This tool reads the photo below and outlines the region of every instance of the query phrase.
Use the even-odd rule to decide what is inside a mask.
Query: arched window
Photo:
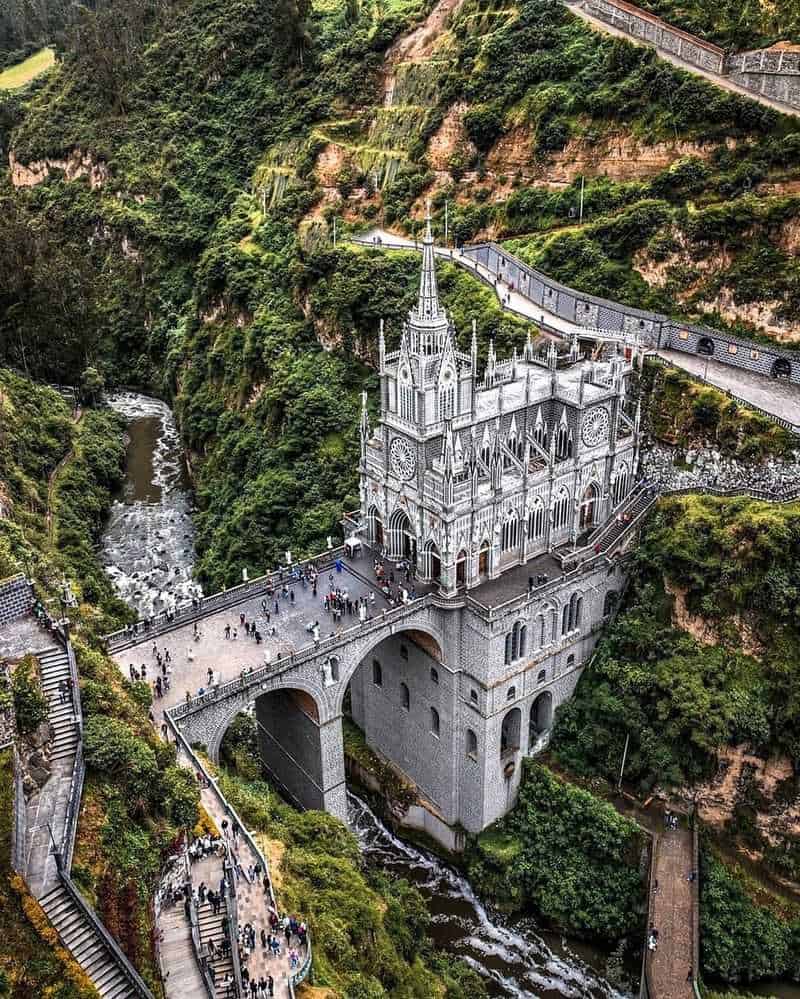
[[[400,382],[400,415],[402,419],[411,422],[415,422],[415,392],[413,386],[410,382]]]
[[[518,659],[525,655],[527,643],[527,627],[520,621],[516,621],[510,633],[510,647],[509,649],[508,635],[506,641],[507,653],[510,657],[505,661],[510,662]]]
[[[510,686],[507,692],[507,701],[513,701],[516,697],[516,690],[515,686]]]
[[[575,654],[571,654],[567,657],[566,664],[568,667],[574,665],[575,659]]]
[[[373,659],[372,666],[372,677],[374,686],[382,687],[382,668],[380,663],[377,659]]]
[[[562,624],[561,631],[562,635],[566,635],[570,629],[569,628],[569,604],[565,604],[562,610]]]
[[[618,601],[618,593],[615,591],[608,591],[604,599],[603,615],[606,617],[614,613],[616,609]]]
[[[401,695],[401,705],[406,711],[410,710],[410,694],[408,686],[402,681],[400,685]]]
[[[432,683],[438,686],[439,682],[439,676],[437,670],[431,666],[430,673],[430,678]]]
[[[537,422],[533,435],[536,442],[542,450],[546,450],[546,428],[543,422]]]
[[[490,546],[488,540],[485,539],[482,543],[479,552],[479,560],[478,571],[480,576],[488,575],[489,567],[489,560]]]
[[[508,632],[505,638],[505,644],[504,663],[507,664],[511,663],[513,656],[513,637],[512,632]]]
[[[501,551],[506,552],[515,548],[518,546],[519,522],[516,513],[511,513],[503,523],[501,533]]]
[[[477,704],[479,699],[478,697],[478,693],[476,689],[472,688],[470,691],[470,699],[472,703]]]
[[[542,536],[545,530],[545,509],[541,499],[537,497],[534,501],[528,515],[528,539],[536,539]]]
[[[521,709],[514,707],[505,716],[502,723],[501,729],[500,752],[501,758],[517,751],[520,747]]]
[[[542,648],[546,643],[546,623],[544,614],[540,614],[536,619],[534,627],[534,636],[539,648]]]
[[[570,515],[570,496],[567,488],[562,488],[557,495],[554,505],[554,513],[553,520],[555,529],[560,529],[564,527],[569,523]]]
[[[442,386],[439,390],[438,396],[439,408],[439,420],[444,420],[451,419],[454,413],[455,395],[455,384],[451,382]]]
[[[593,527],[597,521],[600,492],[596,483],[591,483],[584,492],[580,505],[579,516],[580,529],[583,530]]]
[[[471,729],[466,729],[466,755],[473,760],[477,760],[478,754],[478,742],[476,733]]]
[[[546,670],[541,670],[538,674],[537,679],[537,683],[545,682],[546,678]]]
[[[432,734],[438,737],[440,733],[440,717],[436,707],[430,707],[430,725]]]
[[[333,656],[328,659],[329,668],[331,672],[331,678],[334,682],[338,682],[340,678],[340,662],[338,656]]]
[[[615,506],[622,502],[629,492],[630,482],[630,471],[626,462],[623,462],[620,467],[617,473],[613,488],[613,501]]]
[[[573,440],[571,432],[566,424],[561,424],[558,429],[556,440],[556,452],[557,458],[562,459],[568,458],[572,456],[572,446]]]

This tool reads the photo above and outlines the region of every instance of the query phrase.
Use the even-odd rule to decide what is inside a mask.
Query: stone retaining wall
[[[5,625],[31,612],[34,600],[32,587],[22,574],[0,582],[0,627]]]
[[[773,48],[730,54],[720,47],[669,24],[658,17],[624,0],[585,0],[583,6],[587,13],[635,39],[651,45],[706,73],[729,78],[735,83],[755,94],[785,105],[787,109],[800,110],[800,53],[778,48]]]
[[[723,75],[725,67],[725,50],[673,26],[654,15],[623,0],[586,0],[585,9],[591,15],[634,37],[672,54],[678,58],[705,71]]]
[[[636,336],[644,347],[668,349],[709,357],[721,363],[772,377],[779,375],[796,384],[800,384],[800,355],[771,345],[749,340],[702,326],[676,322],[665,315],[635,308],[587,294],[563,285],[525,263],[496,243],[482,243],[463,247],[461,253],[483,265],[502,282],[512,285],[517,292],[543,308],[543,319],[546,325],[546,313],[554,314],[571,323],[590,329]]]

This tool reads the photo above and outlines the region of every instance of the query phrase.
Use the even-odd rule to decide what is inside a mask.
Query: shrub
[[[14,709],[18,728],[21,733],[28,734],[32,732],[48,718],[48,702],[42,690],[38,672],[38,664],[33,656],[28,655],[14,668],[12,680],[12,692]]]

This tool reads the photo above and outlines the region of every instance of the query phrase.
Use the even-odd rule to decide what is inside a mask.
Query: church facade
[[[403,328],[399,349],[387,354],[382,328],[380,339],[380,414],[373,431],[364,410],[361,433],[360,514],[363,540],[391,562],[413,565],[418,588],[441,594],[439,635],[406,633],[387,640],[361,666],[351,682],[351,712],[370,745],[409,775],[436,821],[477,832],[510,809],[516,795],[522,759],[545,746],[556,707],[570,696],[624,585],[620,562],[604,557],[593,541],[620,512],[634,487],[639,445],[639,411],[627,399],[631,366],[621,355],[601,364],[580,357],[576,340],[566,356],[558,356],[553,343],[543,355],[528,341],[520,354],[500,362],[491,345],[481,374],[474,325],[469,353],[457,348],[454,328],[438,297],[433,239],[428,221],[418,299]]]

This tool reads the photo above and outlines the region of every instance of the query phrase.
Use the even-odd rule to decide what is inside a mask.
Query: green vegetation
[[[480,977],[463,963],[431,949],[428,938],[429,917],[422,896],[404,880],[396,880],[362,868],[356,839],[339,820],[317,811],[299,813],[284,803],[268,785],[253,777],[254,757],[247,752],[247,722],[241,722],[239,734],[227,740],[229,757],[245,763],[246,778],[226,769],[220,776],[220,787],[273,860],[272,875],[279,887],[281,909],[301,913],[308,921],[314,948],[313,985],[332,989],[349,999],[392,997],[399,999],[427,999],[434,994],[447,999],[481,999],[486,993]]]
[[[641,0],[640,6],[650,10],[675,25],[726,48],[743,49],[769,46],[778,41],[800,42],[800,16],[792,0],[780,0],[767,4],[760,3],[756,0],[725,0],[721,3],[711,6],[701,0]]]
[[[0,73],[0,90],[15,90],[27,85],[33,79],[53,66],[55,61],[54,51],[50,48],[44,48],[15,65],[10,66]]]
[[[9,515],[0,519],[0,578],[23,570],[33,578],[38,599],[56,617],[66,610],[70,619],[79,670],[85,725],[85,753],[88,768],[72,875],[158,996],[161,992],[152,949],[151,900],[162,862],[182,827],[194,824],[198,793],[191,776],[176,765],[174,749],[158,741],[148,718],[151,694],[147,684],[130,685],[99,645],[99,636],[129,618],[130,614],[114,596],[97,560],[96,542],[111,501],[111,489],[120,481],[123,453],[121,421],[111,412],[88,409],[76,425],[62,396],[9,371],[0,370],[0,500]],[[12,692],[21,726],[30,731],[44,718],[45,706],[33,674],[33,661],[27,660],[15,670]],[[63,607],[63,578],[81,599],[77,608]],[[7,956],[5,945],[0,950],[0,967]],[[52,531],[47,524],[48,500],[52,517]],[[52,932],[40,915],[42,932]]]
[[[0,754],[0,940],[0,994],[16,999],[29,996],[46,997],[50,999],[96,999],[97,993],[80,968],[60,946],[41,909],[25,888],[22,880],[10,867],[13,830],[13,804],[14,788],[12,754],[7,750]]]
[[[702,852],[701,875],[701,957],[703,974],[713,980],[736,983],[788,977],[796,978],[800,952],[800,913],[795,905],[791,914],[774,910],[776,906],[760,905],[752,899],[739,872],[726,867],[712,851],[707,849]]]
[[[577,934],[611,941],[640,930],[644,919],[644,893],[640,872],[641,855],[646,835],[634,822],[618,814],[613,807],[559,778],[543,766],[526,759],[517,803],[509,814],[479,836],[468,865],[469,878],[490,897],[517,911],[529,907],[554,927]]]
[[[746,461],[762,461],[772,457],[789,457],[797,448],[797,438],[765,417],[740,405],[715,388],[699,383],[684,372],[652,362],[646,362],[644,371],[643,386],[648,428],[657,440],[684,448],[693,446],[700,442],[710,444],[723,454]]]
[[[584,672],[573,700],[558,712],[552,745],[559,762],[579,773],[598,773],[613,779],[618,773],[626,736],[631,735],[625,776],[647,790],[656,782],[679,785],[711,774],[719,745],[747,742],[757,749],[776,750],[796,756],[800,741],[796,663],[800,641],[797,568],[800,549],[800,509],[743,499],[725,500],[693,496],[662,500],[646,529],[637,556],[628,605],[600,643],[589,668]],[[690,612],[710,624],[712,644],[704,644],[672,625],[672,599],[664,590],[666,579]],[[753,654],[741,652],[744,628]]]
[[[33,656],[27,655],[14,668],[11,686],[14,710],[18,731],[24,735],[32,733],[46,720],[48,713],[47,701],[41,686],[37,661]]]

